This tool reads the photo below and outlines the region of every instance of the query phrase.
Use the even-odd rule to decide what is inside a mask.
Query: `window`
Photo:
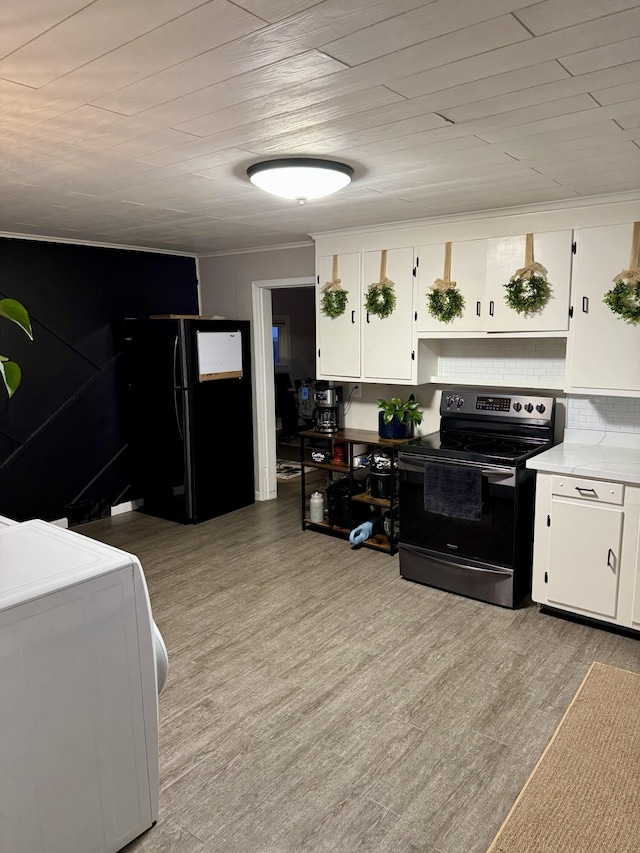
[[[272,319],[272,335],[274,359],[274,363],[275,367],[285,367],[289,365],[290,359],[290,346],[289,315],[274,315]]]

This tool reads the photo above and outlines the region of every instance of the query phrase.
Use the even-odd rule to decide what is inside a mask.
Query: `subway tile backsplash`
[[[640,398],[625,398],[605,396],[568,396],[567,404],[566,427],[572,429],[594,430],[609,432],[634,433],[640,434]]]
[[[550,338],[544,339],[481,340],[475,339],[442,341],[439,369],[440,377],[445,378],[483,377],[489,387],[492,378],[507,381],[512,379],[517,387],[524,387],[527,381],[537,383],[549,381],[552,387],[563,382],[565,370],[565,340]]]

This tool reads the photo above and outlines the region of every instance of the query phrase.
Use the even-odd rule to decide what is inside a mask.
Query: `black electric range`
[[[520,393],[467,390],[444,390],[440,407],[440,431],[406,442],[399,450],[400,492],[400,573],[405,578],[482,600],[510,607],[516,606],[529,591],[532,553],[535,473],[526,467],[526,459],[554,445],[555,398],[525,395]]]

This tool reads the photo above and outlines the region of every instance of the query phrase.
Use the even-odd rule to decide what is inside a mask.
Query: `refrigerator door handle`
[[[178,362],[178,335],[176,335],[174,339],[173,352],[173,385],[174,405],[174,409],[177,427],[181,440],[184,441],[184,436],[179,416],[178,395],[179,393],[177,372]]]

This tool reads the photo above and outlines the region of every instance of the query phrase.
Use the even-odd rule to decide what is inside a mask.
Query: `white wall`
[[[469,339],[442,341],[439,372],[445,382],[447,376],[451,379],[477,377],[481,382],[483,377],[490,377],[507,382],[512,381],[515,387],[524,387],[528,381],[535,383],[548,381],[550,388],[562,387],[565,373],[565,356],[566,344],[564,339],[542,338],[538,339],[473,340]]]
[[[365,383],[361,385],[363,396],[359,399],[351,399],[351,403],[345,406],[345,426],[350,428],[368,430],[377,432],[379,409],[376,402],[378,398],[388,399],[393,396],[398,396],[405,400],[413,393],[420,404],[420,408],[423,413],[423,422],[416,431],[416,435],[426,435],[439,429],[439,421],[440,389],[433,385],[425,385],[416,387],[383,385]],[[346,401],[353,386],[348,383],[344,383],[343,388]]]
[[[573,429],[640,434],[640,399],[634,398],[621,398],[605,396],[570,396],[567,401],[567,427]]]
[[[203,314],[218,314],[233,319],[252,320],[252,305],[251,282],[257,280],[282,279],[315,276],[315,254],[313,246],[305,247],[204,257],[199,258],[199,274],[201,301],[201,310]]]

